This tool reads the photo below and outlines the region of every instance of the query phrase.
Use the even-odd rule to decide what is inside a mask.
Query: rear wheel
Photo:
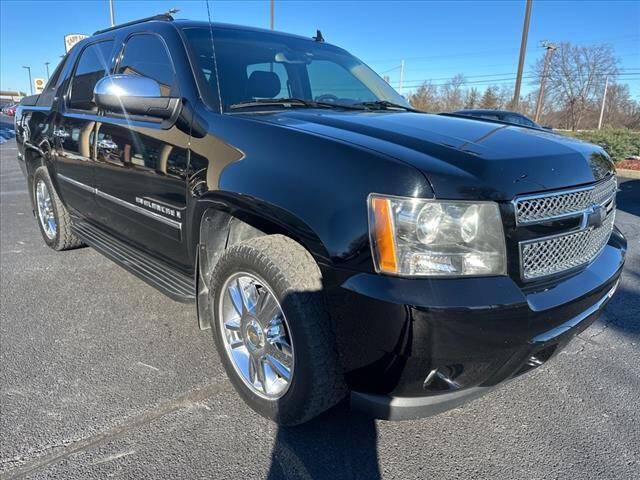
[[[44,166],[39,166],[34,173],[32,185],[32,196],[39,227],[44,240],[47,245],[53,249],[59,251],[78,247],[84,245],[73,233],[71,229],[72,220],[66,208],[58,196],[53,186],[47,170]]]
[[[284,425],[296,425],[309,420],[339,402],[347,392],[339,365],[334,333],[324,300],[320,270],[311,256],[301,245],[280,234],[256,238],[229,248],[218,263],[212,277],[211,291],[215,318],[212,322],[214,338],[225,369],[237,391],[250,407],[262,415]]]

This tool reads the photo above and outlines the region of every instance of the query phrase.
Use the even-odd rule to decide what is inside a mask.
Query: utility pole
[[[275,0],[270,0],[270,29],[273,30],[274,30],[274,26],[275,4],[274,6]]]
[[[109,0],[110,19],[111,26],[115,26],[115,22],[114,9],[113,0]]]
[[[537,101],[536,110],[534,121],[538,124],[541,113],[544,97],[544,91],[546,79],[551,58],[556,48],[555,44],[545,41],[541,44],[543,48],[546,48],[543,71],[542,76],[540,83],[539,92]]]
[[[600,130],[602,125],[603,118],[606,100],[607,91],[608,87],[608,76],[607,74],[605,81],[605,83],[603,95],[601,108],[598,125],[598,130]]]
[[[47,79],[48,81],[50,77],[49,72],[49,66],[50,62],[45,62],[46,71],[47,75]]]
[[[406,61],[402,60],[400,66],[400,73],[399,88],[399,92],[401,96],[403,93],[403,86],[404,70],[405,62]]]
[[[532,0],[526,0],[526,6],[525,17],[522,36],[519,59],[517,76],[512,107],[513,111],[518,111],[521,83],[525,59],[526,47],[528,35],[532,4]]]
[[[33,85],[32,81],[31,72],[30,66],[23,66],[22,68],[28,69],[27,70],[28,72],[29,82],[30,92],[32,96],[33,94]]]

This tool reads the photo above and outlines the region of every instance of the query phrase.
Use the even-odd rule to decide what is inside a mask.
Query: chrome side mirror
[[[135,75],[118,74],[104,77],[97,82],[94,88],[94,100],[97,106],[107,111],[132,115],[141,115],[164,119],[169,119],[175,115],[180,104],[180,98],[162,96],[160,84],[151,78]]]

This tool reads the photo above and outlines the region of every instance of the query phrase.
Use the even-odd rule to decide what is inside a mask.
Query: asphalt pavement
[[[253,413],[236,394],[225,375],[214,348],[210,332],[198,330],[194,308],[174,302],[89,248],[57,253],[44,245],[31,211],[25,181],[16,162],[16,147],[7,118],[0,120],[3,138],[9,138],[0,148],[0,479],[35,478],[92,479],[96,478],[221,479],[470,479],[625,479],[640,478],[640,180],[621,181],[616,222],[629,239],[629,254],[619,291],[599,321],[583,333],[550,363],[467,405],[431,418],[405,422],[374,421],[340,406],[301,428],[282,429]]]

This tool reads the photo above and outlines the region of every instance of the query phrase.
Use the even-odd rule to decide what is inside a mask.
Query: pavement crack
[[[53,464],[68,458],[72,455],[110,442],[121,437],[130,431],[153,422],[157,419],[175,411],[200,405],[217,390],[217,384],[208,384],[159,405],[136,416],[131,417],[121,424],[86,438],[68,443],[62,442],[58,445],[46,446],[42,451],[52,448],[61,447],[62,451],[44,456],[27,462],[19,468],[0,474],[1,480],[11,480],[23,478],[32,472],[44,469]],[[13,458],[4,463],[12,463],[22,460]]]

